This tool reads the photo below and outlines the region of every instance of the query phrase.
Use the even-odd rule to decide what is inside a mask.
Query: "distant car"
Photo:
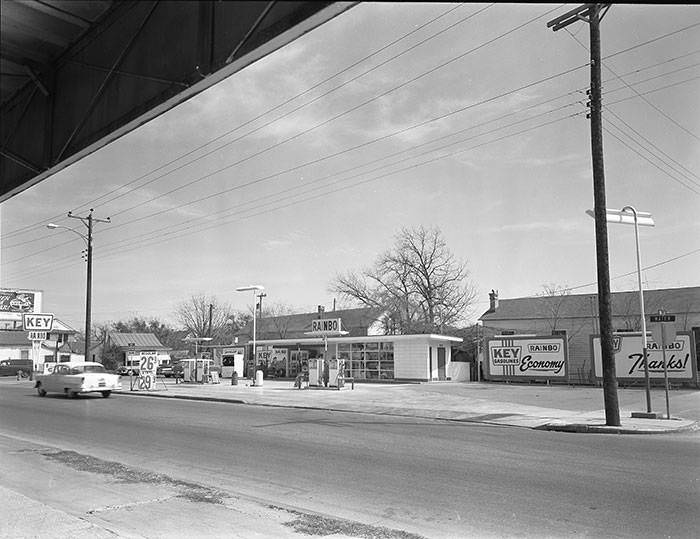
[[[121,366],[116,370],[116,374],[122,376],[138,376],[139,374],[139,369],[134,367]]]
[[[163,376],[168,378],[173,376],[173,365],[169,363],[162,363],[157,367],[156,374],[158,376]]]
[[[122,386],[118,375],[107,373],[102,364],[93,362],[72,363],[58,364],[51,374],[35,375],[35,387],[40,397],[44,397],[48,392],[61,392],[71,399],[81,393],[98,392],[105,398],[110,396],[113,390],[121,390]]]
[[[0,376],[15,376],[19,370],[22,370],[24,374],[29,375],[33,369],[33,360],[9,359],[7,360],[0,361]]]

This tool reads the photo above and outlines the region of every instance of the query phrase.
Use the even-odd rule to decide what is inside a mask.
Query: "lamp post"
[[[256,323],[257,301],[258,294],[262,295],[262,293],[264,290],[264,286],[260,285],[250,285],[236,288],[236,292],[253,291],[253,346],[252,350],[253,372],[255,368],[256,350]],[[254,379],[254,371],[251,375],[251,379]]]
[[[637,211],[633,206],[625,206],[620,210],[610,209],[606,209],[606,221],[611,223],[624,224],[630,224],[634,225],[635,235],[636,257],[639,294],[640,314],[642,337],[642,350],[645,380],[647,415],[653,415],[652,411],[650,389],[650,383],[648,367],[648,355],[646,333],[646,326],[644,300],[641,269],[641,261],[639,235],[639,226],[656,226],[650,213]],[[590,215],[593,213],[590,210],[586,212]]]
[[[190,342],[194,342],[195,344],[195,359],[198,359],[198,347],[199,343],[209,342],[210,341],[214,339],[211,337],[194,337],[188,336],[183,339],[183,341]]]
[[[81,220],[87,229],[87,236],[70,227],[50,223],[45,226],[50,229],[63,229],[68,230],[78,235],[85,241],[87,249],[86,257],[87,265],[86,290],[85,325],[85,342],[84,353],[85,361],[89,361],[91,321],[91,300],[92,278],[92,234],[94,222],[111,223],[110,218],[100,219],[93,217],[93,209],[90,209],[89,214],[85,217],[73,216],[72,212],[68,212],[68,217]]]

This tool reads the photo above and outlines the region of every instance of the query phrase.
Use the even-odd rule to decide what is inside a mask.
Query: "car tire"
[[[67,398],[71,399],[76,398],[77,394],[75,391],[72,391],[66,388],[65,390],[65,394]]]
[[[106,390],[101,392],[103,398],[107,398],[110,397],[111,393],[111,390]]]

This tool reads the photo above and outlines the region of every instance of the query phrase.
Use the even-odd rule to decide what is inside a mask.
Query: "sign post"
[[[668,373],[666,353],[666,349],[667,343],[672,343],[676,340],[675,319],[675,315],[667,315],[663,310],[659,310],[658,315],[652,315],[650,318],[651,323],[655,324],[652,330],[652,335],[655,341],[661,345],[662,351],[664,373],[665,393],[667,415],[667,419],[671,420],[670,411],[670,407],[668,383]]]

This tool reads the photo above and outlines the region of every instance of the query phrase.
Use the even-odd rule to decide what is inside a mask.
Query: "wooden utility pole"
[[[590,33],[590,60],[591,64],[590,103],[591,139],[596,244],[598,293],[601,352],[603,371],[603,386],[606,421],[607,426],[620,426],[620,420],[614,352],[608,249],[602,127],[600,22],[610,6],[609,4],[584,4],[547,23],[547,27],[552,27],[554,32],[580,20],[589,23]]]
[[[87,248],[86,255],[87,266],[86,287],[85,329],[85,338],[84,349],[85,361],[90,361],[89,354],[91,343],[91,317],[92,295],[92,258],[93,248],[92,244],[93,230],[93,225],[95,222],[104,223],[111,223],[110,218],[100,219],[93,217],[93,209],[90,209],[88,215],[84,217],[75,216],[69,210],[68,217],[81,220],[87,229],[87,236],[84,235],[70,228],[69,229],[81,236],[86,243]]]

